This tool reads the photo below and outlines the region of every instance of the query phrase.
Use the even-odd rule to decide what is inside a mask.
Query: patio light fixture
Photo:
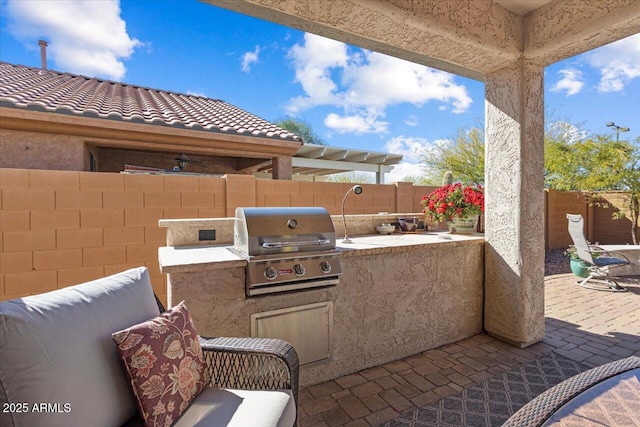
[[[363,190],[360,185],[355,185],[348,190],[343,198],[342,203],[341,209],[344,227],[345,234],[342,243],[353,243],[351,239],[349,239],[347,229],[345,214],[345,202],[348,196],[352,192],[357,195],[361,194]]]
[[[185,171],[190,161],[187,155],[183,153],[181,153],[173,160],[177,161],[180,171]]]
[[[626,127],[622,127],[617,125],[616,126],[614,122],[610,122],[606,123],[606,126],[615,129],[616,133],[616,142],[619,142],[619,133],[622,132],[629,132],[630,130],[630,128]]]

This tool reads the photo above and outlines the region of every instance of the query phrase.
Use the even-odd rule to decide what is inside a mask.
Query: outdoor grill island
[[[335,230],[343,217],[332,217],[322,208],[238,208],[236,218],[161,220],[159,226],[167,228],[167,246],[159,249],[161,271],[168,274],[168,303],[170,307],[185,299],[198,331],[207,336],[250,336],[282,338],[292,343],[300,356],[302,386],[311,385],[467,338],[482,331],[484,238],[480,235],[443,237],[440,233],[395,234],[390,236],[374,235],[376,223],[394,222],[395,216],[357,215],[348,219],[371,224],[367,234],[355,235],[350,231],[353,243],[345,244],[335,240]],[[217,240],[206,240],[215,235]]]
[[[336,239],[333,224],[327,210],[323,208],[305,207],[307,208],[237,208],[234,226],[234,242],[233,251],[247,260],[246,275],[246,292],[248,296],[304,289],[338,284],[342,270],[338,252],[335,246]]]

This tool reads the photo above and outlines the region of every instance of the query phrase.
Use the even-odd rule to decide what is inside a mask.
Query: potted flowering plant
[[[482,186],[464,186],[460,183],[456,183],[442,186],[428,195],[421,197],[421,204],[428,219],[437,222],[446,222],[451,232],[458,233],[474,233],[476,226],[478,217],[484,210],[484,194]]]
[[[564,255],[570,258],[570,268],[574,275],[578,277],[585,278],[589,275],[589,270],[588,272],[589,265],[581,260],[578,255],[575,246],[571,245],[563,252]],[[602,255],[597,252],[592,252],[591,255],[593,259],[598,258]]]

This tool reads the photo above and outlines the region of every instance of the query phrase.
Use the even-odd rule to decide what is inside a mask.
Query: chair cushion
[[[137,268],[95,281],[42,294],[0,303],[0,402],[5,403],[52,404],[43,412],[34,412],[31,405],[28,412],[16,413],[0,412],[0,426],[108,426],[121,425],[138,411],[116,348],[111,339],[111,333],[158,315],[159,312],[146,268]]]
[[[184,302],[182,302],[156,317],[152,319],[113,334],[113,339],[117,345],[141,413],[146,425],[153,426],[171,425],[205,386],[206,364],[196,331]]]
[[[216,389],[212,387],[206,387],[196,398],[188,409],[177,421],[174,427],[211,426],[244,427],[248,426],[257,427],[290,427],[294,425],[296,418],[296,412],[294,400],[290,390],[278,391]]]
[[[618,265],[625,265],[630,263],[628,261],[613,257],[600,257],[598,258],[594,258],[594,261],[593,259],[595,265],[600,267]]]

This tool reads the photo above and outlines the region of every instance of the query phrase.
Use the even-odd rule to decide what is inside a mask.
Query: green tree
[[[273,123],[282,128],[292,132],[302,138],[305,144],[327,145],[323,139],[319,135],[314,132],[310,123],[302,119],[292,118],[286,117],[288,118],[281,118],[274,121]]]
[[[626,196],[627,209],[629,210],[630,216],[632,240],[634,245],[638,245],[639,239],[637,233],[640,218],[640,150],[637,142],[635,153],[629,165],[628,172],[623,178],[623,183],[627,190]],[[614,218],[620,219],[625,217],[625,212],[619,211],[613,214]]]
[[[616,141],[609,135],[595,135],[582,140],[572,141],[562,138],[545,138],[545,184],[550,188],[561,190],[578,190],[587,192],[594,204],[603,204],[599,192],[609,190],[625,190],[625,208],[629,212],[632,240],[634,244],[638,244],[638,237],[637,232],[640,213],[640,144],[623,141]],[[626,217],[624,210],[619,210],[613,214],[614,219],[618,219]]]
[[[421,154],[425,169],[424,181],[439,186],[446,171],[451,171],[458,182],[480,184],[484,182],[484,132],[480,126],[475,126],[470,128],[462,128],[457,131],[456,136],[448,139],[431,148],[423,150]],[[575,125],[565,120],[557,120],[550,123],[545,131],[545,155],[549,152],[548,143],[558,141],[569,144],[579,140],[585,136],[586,132],[582,130],[580,125]],[[564,153],[556,153],[548,157],[552,160],[562,161]],[[554,117],[554,113],[550,113],[550,117]],[[557,147],[551,147],[552,150]]]
[[[448,171],[452,171],[455,181],[460,181],[466,184],[482,184],[484,180],[484,131],[478,127],[472,127],[467,129],[459,129],[455,137],[437,143],[432,147],[422,150],[421,157],[425,167],[425,182],[441,184],[443,175]]]
[[[580,141],[570,142],[561,139],[545,138],[545,183],[547,187],[559,190],[582,190],[586,191],[621,190],[628,186],[625,175],[629,170],[634,150],[632,145],[624,141],[615,142],[607,135],[597,135]]]

